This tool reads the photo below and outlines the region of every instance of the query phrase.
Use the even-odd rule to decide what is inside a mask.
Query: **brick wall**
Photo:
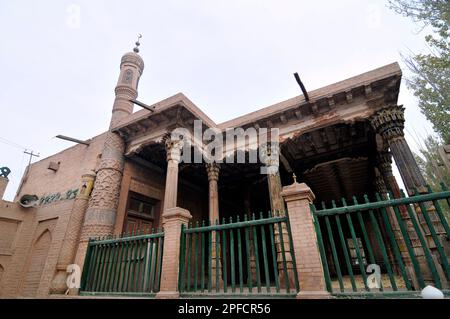
[[[65,192],[70,189],[75,189],[79,186],[82,174],[91,169],[95,169],[98,159],[99,154],[101,154],[105,138],[106,132],[91,139],[91,142],[89,146],[78,144],[56,154],[43,159],[32,164],[28,174],[23,177],[22,184],[20,188],[19,193],[15,200],[16,202],[23,194],[34,194],[38,196],[47,195],[60,192]],[[48,169],[50,162],[60,163],[59,168],[56,172],[52,170]]]

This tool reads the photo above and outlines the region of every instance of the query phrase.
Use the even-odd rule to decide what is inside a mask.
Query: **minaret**
[[[139,54],[139,36],[133,51],[125,54],[121,59],[119,79],[115,88],[115,97],[109,130],[107,133],[103,149],[99,166],[96,173],[96,178],[93,191],[85,217],[79,246],[76,259],[76,263],[82,267],[87,245],[88,238],[112,235],[114,230],[124,164],[125,141],[118,134],[111,131],[118,123],[133,112],[133,103],[129,101],[138,97],[137,89],[139,80],[144,68],[144,63]]]

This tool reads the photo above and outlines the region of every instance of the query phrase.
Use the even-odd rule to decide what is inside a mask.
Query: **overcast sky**
[[[145,69],[139,85],[139,100],[151,104],[181,91],[214,120],[218,123],[298,95],[300,90],[292,74],[297,71],[309,91],[396,61],[400,62],[405,77],[407,73],[399,53],[418,52],[426,50],[423,33],[417,34],[419,27],[387,8],[387,0],[369,1],[354,0],[274,1],[259,0],[149,1],[116,0],[100,1],[14,1],[0,0],[0,71],[0,105],[1,109],[0,140],[0,166],[7,166],[12,170],[6,196],[9,201],[13,198],[28,160],[21,147],[34,150],[42,159],[74,144],[53,138],[59,133],[85,140],[108,129],[121,56],[132,49],[138,33],[142,33],[141,54],[145,62]],[[412,149],[417,150],[417,140],[433,130],[417,107],[417,101],[403,82],[398,103],[406,106],[406,137]]]

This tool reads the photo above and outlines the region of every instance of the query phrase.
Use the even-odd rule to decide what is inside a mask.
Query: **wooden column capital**
[[[206,169],[208,177],[208,181],[210,182],[213,181],[217,181],[219,177],[220,168],[218,163],[217,165],[217,163],[215,162],[210,163],[206,163]]]

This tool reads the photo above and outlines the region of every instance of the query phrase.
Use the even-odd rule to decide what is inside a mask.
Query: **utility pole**
[[[29,162],[25,171],[23,175],[22,179],[16,192],[16,198],[20,192],[23,185],[26,180],[27,180],[30,167],[31,163],[33,157],[39,157],[40,155],[40,153],[35,154],[33,150],[30,151],[32,152],[28,152],[26,148],[24,152],[24,153],[28,155],[30,155]]]
[[[33,155],[35,157],[39,157],[40,155],[40,153],[35,154],[33,150],[30,151],[32,152],[29,152],[26,150],[23,152],[28,155],[30,155],[28,166],[30,166],[32,159]]]

